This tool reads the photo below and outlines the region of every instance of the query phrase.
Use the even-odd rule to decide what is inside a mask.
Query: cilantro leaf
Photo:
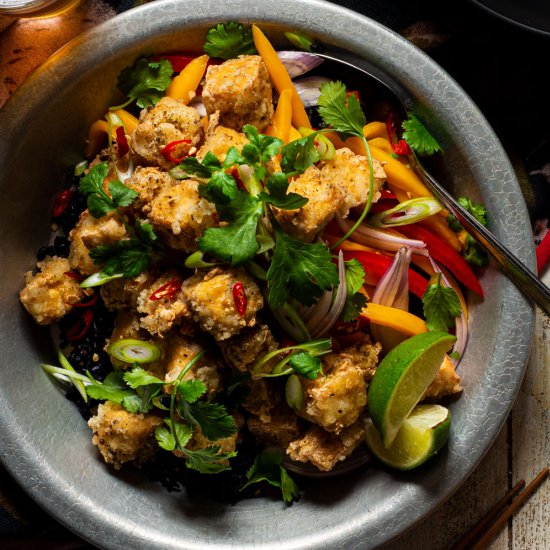
[[[186,401],[182,403],[182,410],[184,418],[190,423],[199,426],[204,436],[210,440],[214,441],[228,437],[234,434],[237,428],[233,417],[229,414],[224,406],[220,404],[203,401],[199,401],[192,403]]]
[[[216,156],[210,152],[207,153],[201,162],[194,156],[187,157],[180,162],[177,166],[170,170],[170,175],[176,179],[184,179],[192,175],[202,178],[209,178],[217,171],[221,170],[222,168],[221,164]]]
[[[227,168],[236,164],[245,164],[246,160],[242,157],[238,150],[236,146],[231,146],[228,150],[226,154],[225,160],[223,162],[223,168]]]
[[[320,160],[319,153],[315,146],[315,140],[317,133],[315,132],[309,135],[290,142],[282,148],[281,168],[285,174],[293,173],[292,174],[304,172],[307,168]]]
[[[218,211],[222,220],[228,222],[228,226],[207,229],[199,240],[199,247],[201,251],[210,253],[223,260],[230,262],[232,266],[238,266],[254,257],[259,247],[256,236],[257,221],[263,210],[262,201],[242,191],[238,191],[231,203],[225,206],[219,206]]]
[[[119,74],[117,87],[131,100],[135,100],[138,107],[143,108],[155,105],[164,95],[164,93],[170,84],[173,71],[171,63],[165,59],[158,61],[150,61],[145,58],[139,58],[132,67],[127,67]]]
[[[289,295],[305,305],[312,305],[322,292],[332,287],[337,287],[339,279],[336,267],[332,262],[330,252],[323,244],[317,243],[312,244],[299,241],[279,230],[275,230],[276,244],[274,254],[267,275],[269,294],[268,299],[273,308],[281,307],[287,300]]]
[[[135,220],[134,228],[136,235],[143,244],[152,248],[157,247],[158,243],[158,236],[155,234],[153,226],[148,222],[144,222],[139,219]]]
[[[102,265],[102,272],[108,275],[112,275],[116,273],[123,273],[124,277],[131,278],[136,276],[148,269],[153,261],[152,250],[142,242],[136,238],[132,238],[118,241],[112,245],[101,245],[95,248],[90,251],[90,256],[96,264]]]
[[[321,86],[321,94],[318,100],[318,110],[325,123],[338,132],[363,136],[363,127],[366,123],[366,120],[357,97],[353,94],[347,95],[345,85],[339,81],[327,82]]]
[[[121,182],[118,179],[113,181],[109,185],[109,191],[111,195],[111,199],[115,207],[122,207],[129,206],[137,198],[138,194],[136,191],[127,187]]]
[[[287,193],[289,184],[288,179],[283,173],[275,173],[270,176],[267,182],[266,187],[270,193],[261,192],[259,198],[265,202],[273,205],[281,209],[291,210],[298,209],[305,205],[309,199],[296,193]]]
[[[226,462],[229,458],[234,458],[237,454],[236,452],[220,452],[220,447],[216,446],[212,446],[203,449],[191,450],[186,448],[181,450],[186,458],[186,466],[189,468],[204,474],[216,474],[231,468]]]
[[[251,27],[235,22],[227,22],[229,23],[219,24],[209,30],[206,37],[206,42],[204,46],[205,53],[212,57],[218,57],[226,60],[237,57],[240,55],[252,55],[257,53],[253,40]]]
[[[461,316],[461,304],[457,294],[452,288],[446,287],[440,284],[441,274],[440,273],[433,275],[427,289],[422,298],[424,314],[428,330],[435,331],[447,332],[449,328],[453,326],[455,322],[455,317]]]
[[[299,497],[299,488],[289,475],[281,464],[283,459],[280,449],[268,448],[260,452],[257,456],[254,463],[247,472],[246,475],[248,481],[241,487],[241,491],[253,484],[264,481],[273,486],[281,489],[284,501],[288,504]]]
[[[241,154],[248,164],[266,163],[270,161],[272,156],[276,156],[280,152],[283,145],[283,141],[276,137],[260,134],[254,126],[247,124],[241,129],[248,139],[249,143],[243,146]]]
[[[94,399],[111,401],[120,404],[122,404],[125,398],[135,395],[134,391],[128,387],[124,380],[122,371],[114,371],[107,375],[107,376],[102,383],[96,382],[86,387],[87,394]]]
[[[482,204],[478,204],[474,203],[468,198],[464,197],[459,197],[458,201],[461,205],[464,208],[478,220],[482,225],[487,226],[487,213],[486,209]]]
[[[404,130],[403,138],[414,151],[422,155],[430,155],[443,150],[434,137],[430,134],[428,130],[412,112],[408,112],[408,119],[401,124]]]
[[[359,315],[361,311],[367,304],[367,299],[360,291],[364,284],[365,278],[365,272],[363,267],[357,259],[353,259],[345,262],[345,272],[347,291],[346,301],[341,316],[342,321],[346,322],[350,322],[356,319]]]
[[[191,438],[192,434],[192,430],[191,426],[177,422],[174,422],[170,419],[165,419],[164,421],[167,426],[158,426],[155,430],[155,437],[160,447],[167,451],[184,450],[184,448]]]
[[[238,191],[235,179],[230,175],[223,171],[219,171],[214,173],[206,185],[199,185],[198,191],[200,196],[213,203],[219,205],[225,205],[230,203],[236,196]]]
[[[308,379],[315,380],[321,371],[321,362],[319,358],[306,352],[300,352],[292,355],[289,360],[289,364],[296,373]]]
[[[141,367],[136,367],[129,371],[125,372],[123,376],[124,381],[132,388],[135,389],[142,386],[152,385],[156,385],[163,386],[166,382],[150,374]]]
[[[79,191],[84,194],[100,193],[103,189],[102,184],[109,171],[109,168],[107,162],[101,162],[92,167],[87,174],[81,177],[79,184]]]
[[[197,379],[190,379],[184,381],[177,384],[176,389],[180,398],[184,400],[189,403],[193,403],[207,391],[207,387],[201,380]]]
[[[471,235],[466,234],[465,241],[465,249],[463,255],[464,259],[469,263],[477,266],[482,267],[488,264],[488,257],[487,253]]]

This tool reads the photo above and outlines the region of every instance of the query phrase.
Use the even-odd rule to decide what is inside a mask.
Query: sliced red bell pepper
[[[367,275],[372,274],[377,281],[382,277],[392,263],[392,258],[384,255],[365,251],[353,251],[343,250],[344,259],[347,261],[356,258],[363,266]],[[428,280],[410,268],[408,271],[409,281],[409,287],[410,291],[421,299],[425,292],[428,286]]]
[[[545,236],[536,249],[537,269],[539,276],[541,275],[543,270],[550,260],[550,229]]]
[[[482,297],[485,295],[477,277],[469,265],[460,254],[453,249],[445,240],[417,224],[399,226],[399,232],[410,238],[421,240],[426,244],[428,251],[433,258],[448,268],[462,284]]]
[[[386,126],[389,139],[391,145],[393,150],[396,154],[405,156],[411,154],[410,148],[407,142],[403,139],[399,139],[397,135],[397,115],[393,111],[389,111],[386,118]]]

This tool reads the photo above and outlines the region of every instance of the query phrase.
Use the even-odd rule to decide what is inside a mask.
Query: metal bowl
[[[518,391],[528,356],[534,317],[533,308],[503,276],[490,266],[482,277],[486,300],[469,297],[471,338],[460,367],[464,382],[464,395],[452,405],[453,426],[448,447],[423,467],[402,476],[381,468],[366,468],[337,478],[310,480],[300,501],[290,509],[270,497],[242,501],[231,507],[181,493],[170,493],[133,471],[118,474],[102,463],[90,441],[90,431],[75,409],[38,368],[39,363],[56,360],[48,331],[36,327],[17,300],[25,271],[34,267],[35,253],[49,232],[49,214],[55,192],[61,188],[66,168],[79,161],[88,126],[111,104],[118,72],[142,53],[195,50],[203,43],[204,33],[213,23],[234,20],[260,23],[274,41],[283,44],[282,31],[291,29],[308,32],[328,44],[339,46],[365,59],[410,92],[445,144],[445,161],[438,176],[457,192],[485,202],[493,232],[529,266],[535,265],[527,214],[514,172],[492,129],[461,88],[431,59],[402,38],[370,19],[321,0],[229,0],[225,2],[160,1],[122,14],[85,34],[53,56],[13,97],[0,113],[2,140],[0,144],[1,187],[0,338],[2,353],[0,373],[0,457],[8,470],[38,503],[64,524],[99,547],[114,548],[259,549],[373,547],[385,543],[421,519],[452,494],[483,457],[502,426]]]

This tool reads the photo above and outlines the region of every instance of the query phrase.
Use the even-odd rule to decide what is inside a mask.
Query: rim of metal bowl
[[[143,36],[168,34],[186,26],[204,26],[219,21],[232,20],[264,22],[310,32],[351,52],[377,61],[384,60],[385,68],[429,102],[463,138],[463,155],[477,154],[474,170],[476,180],[490,186],[498,184],[500,193],[508,193],[516,221],[521,230],[510,231],[497,225],[498,237],[508,244],[512,241],[520,259],[529,265],[534,265],[533,249],[521,244],[528,233],[528,217],[514,172],[496,137],[482,115],[456,82],[426,55],[398,35],[369,18],[322,0],[230,0],[224,3],[208,1],[198,4],[189,0],[160,0],[124,13],[83,34],[50,59],[25,83],[0,112],[0,120],[5,126],[3,134],[17,137],[19,128],[31,120],[34,100],[39,95],[43,106],[54,96],[59,86],[78,78],[82,66],[105,63],[105,58],[114,52],[135,47]],[[496,346],[490,357],[500,368],[489,374],[505,385],[487,397],[496,402],[498,421],[472,443],[471,435],[465,435],[449,453],[445,474],[438,479],[434,493],[426,493],[419,501],[416,487],[408,490],[409,496],[401,501],[406,518],[377,517],[374,525],[367,505],[352,512],[347,520],[329,531],[321,525],[313,533],[287,540],[272,538],[265,542],[260,532],[255,540],[244,545],[237,541],[218,542],[215,548],[231,548],[237,542],[241,548],[308,548],[354,546],[375,547],[390,540],[418,522],[453,493],[485,455],[502,426],[519,388],[528,357],[534,318],[534,309],[508,281],[502,281],[501,319],[507,316],[522,323],[522,330],[501,321],[497,328],[496,341],[505,342],[512,350]],[[100,546],[117,548],[138,543],[151,548],[202,548],[213,543],[207,534],[204,539],[176,541],[163,537],[162,526],[138,525],[125,516],[126,509],[105,510],[101,502],[92,502],[86,495],[77,493],[62,473],[48,468],[47,457],[39,457],[18,422],[16,414],[0,400],[0,430],[3,442],[0,457],[7,468],[32,497],[55,517],[82,536]],[[0,147],[0,165],[9,162],[9,156],[15,149],[14,140],[2,140]],[[473,445],[464,464],[456,456],[457,448],[464,443]],[[462,117],[468,115],[475,123],[475,128],[463,128]],[[483,157],[479,162],[480,147],[485,147]]]

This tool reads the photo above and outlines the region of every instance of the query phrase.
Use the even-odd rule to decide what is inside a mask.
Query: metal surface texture
[[[55,55],[19,90],[0,113],[0,187],[2,194],[0,225],[2,244],[0,251],[0,338],[2,353],[0,372],[0,459],[31,496],[61,522],[98,546],[106,548],[257,549],[376,548],[411,527],[451,495],[484,455],[500,430],[519,388],[530,349],[534,309],[513,285],[493,267],[487,268],[481,280],[487,296],[483,302],[469,295],[471,338],[460,367],[465,393],[452,405],[453,425],[448,446],[433,460],[412,473],[396,474],[383,469],[368,468],[345,476],[310,482],[300,501],[290,509],[278,500],[263,498],[242,501],[231,507],[181,493],[167,493],[160,485],[146,481],[137,471],[114,472],[100,461],[90,440],[90,431],[74,407],[43,374],[37,365],[56,360],[49,330],[35,326],[17,300],[24,272],[34,267],[36,250],[43,244],[49,229],[49,211],[68,168],[79,160],[89,123],[101,116],[113,99],[117,73],[142,53],[198,49],[210,25],[227,19],[260,23],[277,44],[284,29],[301,30],[359,56],[389,75],[415,99],[414,107],[436,125],[445,143],[446,152],[441,174],[450,188],[487,204],[491,230],[531,268],[534,262],[528,217],[514,172],[501,146],[487,122],[460,87],[427,56],[399,36],[368,18],[321,0],[305,0],[201,2],[161,0],[123,14],[90,31]]]

